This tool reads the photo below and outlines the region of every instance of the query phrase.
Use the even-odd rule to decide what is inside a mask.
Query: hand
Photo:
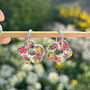
[[[9,38],[4,38],[1,42],[0,44],[8,44],[11,40],[11,38],[7,37]]]
[[[3,13],[0,9],[0,21],[4,21],[5,18]]]
[[[4,38],[1,42],[0,40],[0,44],[8,44],[11,40],[11,38]],[[3,13],[0,9],[0,21],[4,21],[5,18]],[[2,31],[2,26],[1,29]]]

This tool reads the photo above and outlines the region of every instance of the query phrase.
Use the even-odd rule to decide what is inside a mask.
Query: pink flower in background
[[[67,44],[63,44],[63,50],[67,50],[65,49],[68,48]]]
[[[24,46],[23,46],[19,48],[20,52],[21,53],[22,53],[26,54],[27,48],[26,50]]]

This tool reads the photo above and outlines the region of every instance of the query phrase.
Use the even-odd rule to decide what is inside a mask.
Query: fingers
[[[3,13],[0,9],[0,21],[4,21],[5,18]]]
[[[8,44],[11,40],[11,38],[7,37],[9,38],[4,38],[2,42],[0,44]]]

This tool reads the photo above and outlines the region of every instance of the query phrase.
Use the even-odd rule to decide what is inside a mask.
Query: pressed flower
[[[28,59],[28,56],[23,56],[23,59],[26,60]]]
[[[38,56],[35,55],[35,60],[38,59]]]
[[[35,48],[34,47],[31,43],[29,47],[31,48]]]
[[[72,51],[70,51],[69,55],[73,56],[72,55]]]
[[[37,58],[36,63],[39,63],[39,60]]]
[[[37,49],[40,53],[41,49],[39,46]]]
[[[58,45],[57,45],[55,46],[54,47],[54,48],[58,48]]]
[[[59,59],[59,57],[56,57],[55,60],[56,63]]]
[[[27,50],[27,48],[26,50],[24,46],[23,46],[19,48],[20,52],[20,53],[24,53],[25,54]]]
[[[30,64],[30,61],[26,60],[25,62],[26,64]]]
[[[30,43],[31,44],[32,44],[31,40]]]
[[[54,44],[51,44],[53,43],[49,44],[51,46]]]
[[[50,58],[54,57],[53,53],[50,53],[49,56]]]
[[[61,61],[60,61],[56,63],[58,64],[56,65],[61,65]]]
[[[67,44],[63,44],[63,50],[67,50],[65,49],[68,48]]]
[[[53,58],[50,58],[51,61],[53,61]]]
[[[37,55],[40,56],[41,55],[40,52],[37,52]]]

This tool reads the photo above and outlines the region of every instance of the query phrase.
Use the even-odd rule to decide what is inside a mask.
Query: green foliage
[[[38,30],[42,27],[42,25],[47,23],[48,21],[48,24],[51,20],[52,15],[49,13],[51,13],[50,9],[51,11],[51,0],[45,0],[47,1],[43,0],[7,0],[9,1],[5,0],[1,0],[3,1],[0,1],[1,6],[0,7],[3,11],[5,15],[6,19],[4,23],[3,24],[7,30],[25,30],[29,28],[35,29]]]

